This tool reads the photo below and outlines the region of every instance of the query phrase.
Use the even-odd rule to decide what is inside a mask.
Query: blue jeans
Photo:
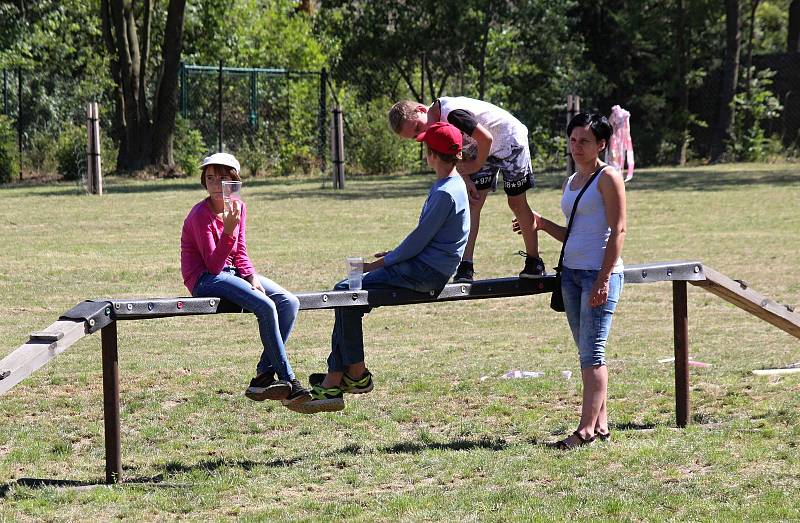
[[[295,376],[286,355],[285,344],[293,328],[299,309],[299,301],[294,295],[266,277],[258,275],[266,294],[252,288],[249,283],[238,275],[238,271],[231,267],[226,267],[217,275],[205,273],[198,279],[192,294],[196,297],[219,297],[230,301],[246,310],[254,313],[257,317],[263,350],[257,368],[257,374],[275,372],[280,380],[292,380]]]
[[[371,307],[347,307],[345,308],[335,308],[335,320],[331,343],[331,352],[327,360],[329,372],[345,372],[346,366],[365,361],[364,352],[362,322],[363,316],[370,311]],[[432,291],[439,292],[443,289],[450,277],[439,272],[414,258],[403,262],[371,271],[363,276],[362,289],[391,288],[403,288],[425,293]],[[335,285],[334,290],[348,290],[348,282],[344,280]]]
[[[580,365],[582,369],[605,365],[605,349],[612,322],[612,318],[618,302],[624,283],[624,274],[618,272],[610,275],[608,298],[605,304],[594,308],[589,305],[589,297],[591,289],[597,278],[599,270],[591,270],[572,269],[564,267],[561,273],[561,285],[565,310],[570,328],[579,353]]]

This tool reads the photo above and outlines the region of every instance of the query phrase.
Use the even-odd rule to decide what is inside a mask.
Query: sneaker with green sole
[[[354,379],[345,373],[339,387],[344,393],[355,394],[364,394],[372,391],[374,387],[374,383],[370,372],[367,369],[364,374],[358,379]],[[312,387],[315,386],[321,385],[326,375],[325,373],[314,373],[309,376],[309,382]]]
[[[289,382],[292,388],[289,394],[285,399],[281,400],[282,404],[288,408],[290,405],[294,405],[306,402],[311,399],[311,394],[309,390],[304,387],[296,377]]]
[[[301,403],[294,403],[285,405],[288,409],[305,414],[312,414],[320,412],[332,412],[344,409],[344,403],[342,390],[339,387],[327,388],[315,385],[311,391],[311,399]]]
[[[250,399],[255,401],[274,400],[283,400],[291,393],[292,385],[287,381],[276,379],[273,373],[264,373],[252,379],[248,387],[245,392],[245,396]]]

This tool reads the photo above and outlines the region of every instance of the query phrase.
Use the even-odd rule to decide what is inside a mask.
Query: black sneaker
[[[289,407],[290,405],[303,403],[312,399],[311,394],[309,390],[304,387],[296,377],[289,382],[291,386],[291,391],[285,399],[281,400],[283,405]]]
[[[473,262],[469,261],[461,261],[453,278],[453,283],[472,283],[474,278],[474,267]]]
[[[273,373],[266,373],[252,379],[249,386],[245,392],[245,396],[255,401],[263,401],[267,399],[276,400],[285,400],[292,390],[292,386],[289,382],[282,380],[276,380]]]
[[[519,275],[520,278],[536,278],[546,274],[545,266],[542,258],[530,256],[523,251],[519,251],[519,254],[525,257],[525,265],[522,271]]]
[[[344,393],[355,394],[364,394],[372,391],[374,387],[374,383],[370,372],[367,369],[364,374],[358,379],[354,379],[345,373],[343,376],[342,381],[339,387]],[[321,385],[326,375],[325,373],[314,373],[309,376],[309,382],[312,387]]]
[[[330,412],[344,410],[344,403],[342,390],[338,387],[324,388],[318,385],[313,387],[310,400],[299,403],[294,403],[286,405],[290,410],[305,414],[312,414],[320,412]]]

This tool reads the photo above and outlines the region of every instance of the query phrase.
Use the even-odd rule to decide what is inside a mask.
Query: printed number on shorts
[[[483,176],[478,178],[474,181],[475,185],[481,186],[486,185],[491,183],[493,176],[489,175],[491,176]]]
[[[508,181],[504,182],[505,188],[509,189],[513,189],[522,187],[526,184],[526,179],[524,178],[516,181]]]

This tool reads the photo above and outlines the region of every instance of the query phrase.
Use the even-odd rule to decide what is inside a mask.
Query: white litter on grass
[[[529,371],[515,370],[511,370],[501,376],[502,379],[508,379],[531,378],[538,378],[544,376],[544,372],[538,371]]]

